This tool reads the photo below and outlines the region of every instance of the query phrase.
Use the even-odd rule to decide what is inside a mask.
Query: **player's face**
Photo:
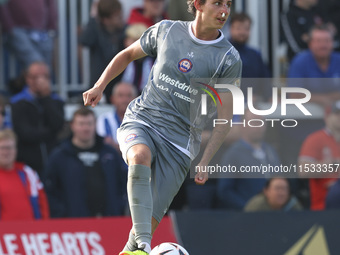
[[[221,29],[224,25],[228,18],[230,14],[230,12],[232,1],[222,0],[207,0],[204,5],[200,5],[197,7],[201,8],[202,19],[203,23],[204,24],[209,27],[217,29]],[[223,18],[223,14],[224,12],[225,16]]]
[[[16,153],[17,153],[15,141],[11,139],[5,139],[1,141],[0,142],[0,166],[4,168],[11,168],[16,158]]]
[[[85,116],[81,115],[76,115],[74,119],[71,124],[71,129],[73,134],[73,138],[84,143],[89,143],[89,142],[94,140],[95,138],[95,130],[96,126],[95,117],[91,114]]]
[[[309,48],[315,57],[317,59],[321,59],[330,57],[331,54],[333,49],[333,41],[331,33],[327,31],[319,30],[314,30],[312,33],[311,38],[309,44]]]
[[[248,40],[250,35],[250,28],[251,26],[249,21],[247,20],[242,22],[240,21],[235,21],[230,27],[230,34],[233,41],[241,44],[245,44]]]

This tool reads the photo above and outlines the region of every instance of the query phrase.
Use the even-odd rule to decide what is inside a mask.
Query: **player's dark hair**
[[[242,13],[235,13],[231,15],[230,20],[230,25],[231,25],[235,22],[242,22],[249,21],[251,25],[252,21],[252,20],[250,16],[246,13],[240,12]]]
[[[95,114],[94,111],[87,107],[83,107],[85,106],[81,107],[78,109],[73,113],[72,122],[73,122],[76,116],[84,116],[93,115],[95,118]]]
[[[103,18],[107,18],[111,17],[111,15],[117,12],[122,10],[122,7],[120,2],[116,0],[100,0],[97,5],[98,17],[102,19]]]
[[[194,5],[195,0],[187,0],[188,10],[188,12],[192,14],[194,16],[196,16],[196,11],[197,11]],[[206,0],[198,0],[201,5],[205,4]]]

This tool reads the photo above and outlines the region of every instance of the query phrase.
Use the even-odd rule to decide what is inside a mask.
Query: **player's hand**
[[[83,97],[84,105],[86,106],[90,106],[95,107],[98,103],[102,97],[103,93],[103,91],[98,87],[94,86],[94,87],[88,90],[83,93]]]
[[[205,183],[208,179],[208,172],[198,172],[195,176],[195,183],[198,185],[204,185]],[[198,169],[201,169],[201,167],[198,167]]]

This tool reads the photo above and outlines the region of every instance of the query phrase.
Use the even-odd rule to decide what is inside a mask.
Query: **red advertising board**
[[[100,255],[107,254],[118,255],[126,243],[129,231],[132,223],[130,218],[127,217],[123,218],[82,219],[43,220],[39,221],[28,221],[0,222],[0,255]],[[156,231],[152,242],[153,246],[163,242],[176,242],[170,218],[165,217]]]

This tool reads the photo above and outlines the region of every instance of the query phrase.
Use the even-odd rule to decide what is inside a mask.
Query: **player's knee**
[[[142,146],[144,147],[134,148],[133,147],[128,151],[127,156],[127,158],[129,165],[135,165],[137,164],[149,166],[151,165],[151,154],[150,149],[146,146]]]
[[[130,165],[137,165],[135,164],[144,165],[149,165],[150,163],[150,161],[148,159],[148,154],[144,152],[139,152],[137,153],[132,153],[132,155],[128,157],[129,166]]]

